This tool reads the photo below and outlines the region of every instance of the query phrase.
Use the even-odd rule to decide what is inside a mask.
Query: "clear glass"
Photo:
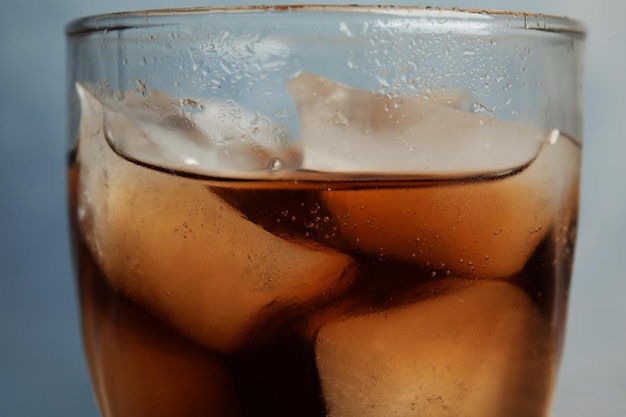
[[[95,16],[74,21],[67,27],[70,113],[69,204],[85,349],[97,401],[104,417],[284,416],[383,417],[399,416],[538,417],[548,415],[561,353],[576,230],[582,125],[582,63],[585,33],[583,24],[564,18],[513,12],[381,6],[276,6],[149,11]]]

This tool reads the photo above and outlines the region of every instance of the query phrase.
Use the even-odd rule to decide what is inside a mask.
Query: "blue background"
[[[45,416],[96,417],[98,413],[94,403],[81,346],[66,227],[65,198],[66,90],[64,25],[71,19],[85,15],[123,10],[219,4],[178,2],[174,0],[112,0],[105,2],[85,0],[3,0],[0,15],[0,411],[0,417]],[[523,3],[506,0],[458,1],[431,1],[428,5],[522,10],[569,16],[586,21],[589,30],[585,97],[586,117],[581,221],[566,346],[554,408],[554,417],[626,416],[626,153],[626,144],[621,124],[626,116],[626,86],[624,65],[626,54],[626,1],[530,0]]]

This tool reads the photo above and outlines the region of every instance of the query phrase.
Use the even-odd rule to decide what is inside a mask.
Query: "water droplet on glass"
[[[282,169],[283,165],[282,161],[278,158],[275,158],[270,161],[268,166],[271,172],[276,172]]]

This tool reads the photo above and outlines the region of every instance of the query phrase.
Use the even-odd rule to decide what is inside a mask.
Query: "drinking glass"
[[[290,6],[177,9],[111,14],[78,19],[68,25],[70,143],[68,171],[69,207],[84,345],[97,403],[104,417],[286,416],[381,417],[403,416],[539,417],[548,415],[561,352],[575,243],[582,133],[581,83],[585,27],[579,22],[561,17],[512,12],[411,7],[302,5]]]

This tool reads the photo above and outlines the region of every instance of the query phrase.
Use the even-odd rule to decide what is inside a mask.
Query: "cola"
[[[281,132],[279,144],[267,140],[223,142],[191,155],[209,159],[226,152],[231,159],[219,169],[190,161],[154,138],[171,134],[146,117],[129,98],[112,106],[109,98],[80,85],[83,112],[77,148],[71,153],[69,168],[70,205],[85,347],[98,403],[105,417],[225,416],[332,416],[336,417],[399,416],[487,416],[538,417],[547,415],[560,354],[576,230],[580,144],[570,136],[477,116],[464,110],[460,99],[445,97],[439,103],[372,94],[305,74],[293,80],[289,87],[299,112],[302,140],[294,141]],[[221,137],[233,134],[212,122],[212,108],[203,108],[205,118],[181,113],[166,119],[192,121],[180,137],[195,146],[219,130]],[[276,137],[276,125],[259,133]]]

